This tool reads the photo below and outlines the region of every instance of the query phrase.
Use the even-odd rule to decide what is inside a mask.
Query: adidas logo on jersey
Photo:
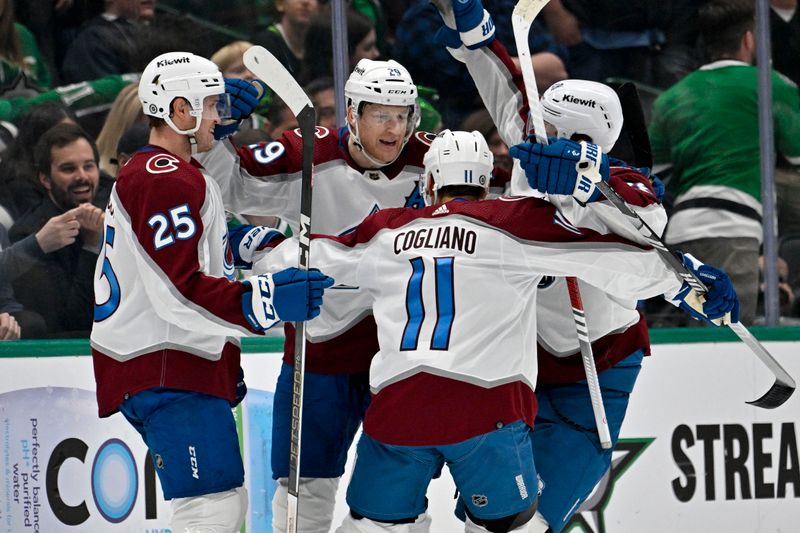
[[[449,208],[448,210],[446,203],[435,210],[432,214],[434,216],[448,214],[449,212]]]
[[[593,99],[588,100],[575,97],[575,95],[565,94],[562,99],[564,102],[573,103],[586,106],[586,107],[595,108],[596,106],[596,101]]]

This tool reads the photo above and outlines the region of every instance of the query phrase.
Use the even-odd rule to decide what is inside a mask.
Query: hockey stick
[[[281,63],[269,52],[261,46],[253,46],[244,53],[243,59],[245,66],[259,78],[270,86],[281,99],[285,102],[297,119],[302,138],[302,167],[299,244],[299,269],[308,271],[310,262],[310,238],[312,199],[311,184],[312,180],[314,145],[316,129],[316,118],[312,103],[302,88]],[[305,322],[295,322],[295,333],[292,403],[292,417],[286,531],[290,533],[297,533],[301,451],[301,440],[304,370],[306,352],[305,333]]]
[[[622,131],[626,130],[631,143],[636,165],[653,168],[652,153],[641,103],[636,86],[628,82],[621,85],[617,90],[623,109],[624,123]],[[775,376],[776,380],[772,387],[761,397],[748,403],[755,406],[769,409],[777,407],[782,404],[794,393],[795,381],[748,330],[739,322],[727,324],[734,332],[768,368]],[[672,252],[653,230],[640,218],[607,183],[595,183],[606,198],[620,210],[643,236],[654,246],[665,262],[700,294],[707,294],[707,288]]]
[[[512,15],[512,26],[525,88],[525,92],[528,96],[529,115],[528,124],[528,135],[534,134],[538,143],[548,144],[538,90],[531,59],[528,37],[532,22],[549,0],[521,0],[515,5]],[[611,448],[612,443],[590,340],[580,291],[576,277],[566,277],[568,290],[582,358],[601,447],[605,449]]]
[[[606,182],[595,180],[595,184],[604,196],[621,212],[626,215],[631,223],[639,232],[655,249],[667,266],[701,295],[707,294],[708,290],[701,280],[691,271],[684,264],[669,248],[663,241],[625,202]],[[758,399],[746,403],[766,409],[773,409],[785,403],[793,393],[796,387],[795,381],[791,376],[749,331],[746,327],[738,322],[727,324],[775,376],[775,381],[768,391]]]

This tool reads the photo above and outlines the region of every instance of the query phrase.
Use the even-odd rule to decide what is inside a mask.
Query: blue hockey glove
[[[234,260],[234,266],[238,268],[251,269],[256,253],[267,248],[268,244],[275,239],[279,239],[285,237],[282,233],[276,230],[264,226],[242,225],[228,231],[228,237]]]
[[[333,285],[334,280],[315,269],[306,271],[295,268],[289,268],[272,275],[275,286],[274,304],[280,318],[285,321],[300,321],[309,320],[319,315],[325,289]]]
[[[242,79],[234,78],[225,78],[225,92],[229,95],[231,110],[231,117],[223,121],[219,124],[215,126],[214,135],[215,139],[220,140],[228,137],[236,133],[242,120],[247,118],[251,115],[258,105],[261,98],[266,92],[266,84],[260,80],[254,80],[252,83]]]
[[[601,194],[594,184],[595,180],[609,181],[610,169],[607,155],[602,153],[597,145],[584,142],[578,143],[565,139],[553,139],[549,145],[528,142],[513,146],[510,150],[510,155],[519,160],[525,172],[530,187],[544,193],[551,194],[572,195],[579,203],[584,204],[598,200]]]
[[[263,331],[273,326],[279,321],[303,321],[312,319],[319,315],[325,289],[333,285],[334,280],[315,269],[307,271],[292,267],[273,274],[264,274],[250,277],[245,283],[253,290],[243,295],[242,308],[246,319],[256,331]]]
[[[739,301],[731,281],[725,272],[709,265],[704,264],[689,254],[683,254],[682,261],[708,288],[708,292],[704,298],[692,289],[685,281],[676,296],[672,298],[672,303],[677,305],[695,319],[705,321],[718,326],[739,321]]]
[[[480,0],[452,0],[453,12],[455,19],[457,29],[460,35],[461,42],[470,49],[477,49],[486,46],[494,39],[495,29],[494,23],[491,16],[483,7]]]
[[[229,95],[231,108],[231,119],[236,120],[241,120],[249,117],[255,110],[266,91],[267,87],[263,81],[257,79],[251,82],[242,79],[234,78],[225,78],[225,92]]]
[[[238,405],[242,402],[246,395],[248,390],[244,379],[243,367],[239,367],[239,375],[236,384],[235,394],[235,398],[230,404],[232,408],[236,407]]]

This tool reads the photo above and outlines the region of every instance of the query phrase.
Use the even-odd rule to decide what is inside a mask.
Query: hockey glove
[[[495,26],[492,17],[483,7],[480,0],[452,0],[453,14],[455,18],[456,28],[460,35],[461,42],[469,49],[476,49],[489,45],[494,38],[495,32]]]
[[[259,104],[261,97],[266,93],[266,84],[260,80],[254,80],[252,83],[242,79],[234,78],[225,78],[225,92],[229,95],[231,110],[231,117],[222,121],[221,123],[215,126],[214,133],[215,139],[220,140],[231,136],[236,133],[242,120],[248,118]]]
[[[672,303],[677,305],[695,319],[705,321],[717,326],[739,321],[739,301],[731,281],[725,272],[709,265],[704,264],[689,254],[683,254],[682,260],[685,266],[695,274],[708,288],[708,294],[700,295],[689,286],[685,281],[676,296],[671,299]]]
[[[584,142],[578,143],[565,139],[553,139],[549,145],[528,142],[513,146],[510,151],[510,155],[519,160],[524,170],[530,187],[546,194],[571,195],[582,205],[599,199],[600,193],[594,183],[598,181],[608,181],[610,173],[608,158],[597,145]]]
[[[248,390],[244,379],[244,374],[243,369],[241,366],[239,369],[239,375],[236,383],[235,396],[234,400],[230,404],[232,408],[236,407],[238,405],[242,402],[246,395]]]
[[[257,252],[265,250],[271,241],[277,239],[281,239],[285,236],[281,232],[264,226],[242,225],[228,231],[228,236],[234,260],[234,266],[238,268],[251,269]]]
[[[273,274],[266,274],[250,277],[245,283],[251,287],[252,292],[247,292],[243,295],[242,308],[247,320],[256,331],[266,330],[279,321],[303,321],[312,319],[319,315],[325,289],[333,285],[334,280],[315,269],[307,271],[292,267]]]

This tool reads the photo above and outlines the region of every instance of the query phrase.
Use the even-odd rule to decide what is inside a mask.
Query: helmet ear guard
[[[545,91],[541,99],[541,107],[544,120],[556,128],[558,136],[568,139],[577,134],[587,136],[606,153],[610,152],[619,137],[623,122],[622,107],[617,93],[606,85],[592,81],[571,79],[555,83]]]
[[[223,95],[225,91],[223,76],[216,65],[208,59],[186,52],[170,52],[159,56],[152,60],[143,71],[139,84],[138,93],[144,114],[165,120],[172,129],[181,134],[192,135],[199,128],[203,113],[203,101],[208,96]],[[196,118],[195,126],[187,130],[181,130],[171,120],[171,104],[177,97],[186,99],[191,109],[190,114]]]
[[[442,187],[459,185],[476,187],[485,190],[489,188],[494,161],[493,155],[483,135],[475,130],[471,132],[444,130],[433,140],[423,159],[425,177],[420,184],[426,205],[431,205],[438,201],[438,192]],[[429,175],[433,181],[432,187],[433,199],[428,193],[426,185]]]

